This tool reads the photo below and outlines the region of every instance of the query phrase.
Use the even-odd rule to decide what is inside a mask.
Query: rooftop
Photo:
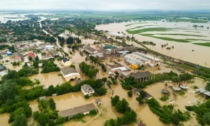
[[[70,67],[71,68],[65,68],[61,69],[61,72],[64,74],[62,75],[67,75],[73,73],[77,73],[77,72],[74,68]]]
[[[81,89],[85,92],[94,91],[94,90],[90,85],[86,84],[82,86],[81,85]]]
[[[85,46],[84,49],[86,51],[89,53],[94,53],[96,50],[93,48],[89,46]]]
[[[92,110],[96,110],[97,109],[93,103],[89,103],[91,104],[88,104],[76,107],[61,111],[58,113],[61,117],[73,117],[75,115],[84,113],[88,112]]]
[[[133,73],[133,75],[132,75],[135,79],[147,77],[151,75],[152,74],[148,71],[144,72],[141,72]]]
[[[69,59],[65,58],[62,59],[62,60],[64,63],[69,61]]]

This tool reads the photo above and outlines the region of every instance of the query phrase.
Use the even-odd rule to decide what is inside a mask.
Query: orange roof
[[[35,57],[35,54],[33,52],[29,52],[28,55],[30,57]]]

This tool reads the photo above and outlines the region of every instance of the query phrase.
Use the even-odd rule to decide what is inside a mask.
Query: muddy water
[[[190,106],[198,104],[196,103],[200,103],[204,102],[205,99],[197,94],[195,94],[195,90],[193,88],[194,86],[198,86],[200,88],[204,88],[206,83],[205,81],[199,78],[195,78],[191,83],[187,83],[189,88],[185,93],[184,95],[178,95],[178,93],[175,101],[174,104],[175,109],[180,109],[182,111],[186,111],[185,106]],[[169,105],[169,102],[174,100],[174,96],[172,95],[172,91],[173,90],[169,89],[171,93],[169,100],[168,100],[164,102],[160,100],[161,96],[162,96],[161,91],[165,86],[163,85],[166,83],[159,83],[152,85],[146,88],[145,91],[146,91],[150,94],[157,100],[158,100],[161,105]],[[198,123],[195,117],[196,116],[191,116],[193,117],[189,120],[190,121],[184,122],[184,124],[189,125],[198,125]],[[165,82],[169,84],[172,82]],[[146,117],[145,119],[147,119]],[[144,109],[143,110],[144,112]]]
[[[156,46],[147,46],[150,48],[163,54],[187,61],[192,62],[196,64],[199,64],[203,66],[210,67],[210,59],[208,55],[206,55],[210,53],[210,51],[209,47],[207,47],[195,45],[191,43],[184,43],[168,41],[158,39],[144,36],[138,35],[134,35],[134,37],[138,39],[140,41],[152,41],[156,43]],[[126,29],[128,29],[130,28],[125,26],[125,25],[130,23],[111,23],[113,24],[106,25],[102,25],[96,26],[96,29],[99,30],[106,30],[116,32],[122,32],[126,33]],[[161,47],[162,44],[165,44],[168,43],[170,47],[174,45],[174,49],[170,50],[169,50],[162,48]],[[209,37],[209,32],[205,32],[204,29],[201,33],[205,36],[208,35]],[[181,23],[178,25],[190,25],[192,26],[194,24],[189,24]],[[175,25],[173,24],[163,24],[166,25],[168,27],[171,25]],[[210,24],[206,24],[207,27]],[[135,45],[133,46],[137,46],[139,45]],[[194,34],[196,34],[197,33],[192,33]],[[184,30],[185,29],[181,30],[184,31]],[[192,34],[191,33],[187,33],[190,34]],[[192,51],[193,49],[194,51],[194,52]],[[130,26],[133,27],[135,26]]]
[[[4,57],[1,61],[1,62],[7,69],[19,71],[22,67],[24,64],[25,63],[21,63],[21,64],[17,66],[13,66],[12,64],[13,60],[13,57],[11,56],[8,56]],[[10,62],[5,62],[7,60]]]
[[[45,73],[47,74],[40,73],[29,77],[32,81],[36,79],[38,79],[40,81],[40,85],[43,85],[45,89],[46,88],[47,88],[51,85],[55,86],[59,84],[63,84],[65,81],[60,72],[53,72],[49,73]]]
[[[10,126],[10,124],[8,122],[9,118],[9,114],[0,114],[0,125],[3,126]]]

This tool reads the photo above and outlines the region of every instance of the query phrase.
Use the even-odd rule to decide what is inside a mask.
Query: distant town
[[[204,50],[209,50],[208,45],[200,46],[203,44],[193,44],[189,51],[184,54],[181,51],[174,54],[171,51],[182,48],[175,44],[185,44],[196,39],[184,39],[157,37],[162,34],[153,35],[149,32],[157,32],[169,30],[169,28],[161,28],[158,26],[152,28],[151,24],[164,25],[176,22],[174,26],[183,25],[177,22],[192,22],[198,24],[187,24],[189,32],[199,28],[204,32],[209,33],[209,18],[203,18],[198,20],[187,13],[181,15],[190,17],[186,18],[175,19],[176,15],[172,18],[166,19],[164,14],[160,14],[159,17],[147,19],[144,17],[138,19],[139,15],[133,14],[117,15],[104,12],[96,12],[86,14],[81,12],[70,13],[55,13],[51,12],[47,13],[17,13],[1,12],[0,17],[0,114],[0,122],[2,126],[6,126],[10,125],[15,126],[55,126],[59,125],[70,126],[153,126],[174,125],[178,126],[203,125],[210,125],[210,84],[209,79],[210,77],[209,58],[201,58],[200,62],[194,57],[188,60],[184,57],[190,53],[195,56],[201,47]],[[146,24],[150,27],[143,29],[137,29],[146,26]],[[154,41],[157,40],[163,42],[168,41],[165,43],[158,43]],[[176,36],[179,33],[170,33],[170,35]],[[110,16],[99,16],[103,13]],[[207,23],[201,27],[199,23]],[[202,35],[192,35],[196,38]],[[209,57],[207,53],[204,57]],[[191,36],[181,33],[188,37]],[[158,51],[160,47],[162,50]]]

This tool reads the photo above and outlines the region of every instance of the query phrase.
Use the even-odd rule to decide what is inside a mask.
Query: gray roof
[[[93,48],[89,46],[85,46],[84,49],[86,51],[89,53],[94,53],[96,50]]]
[[[78,73],[74,68],[70,67],[71,68],[65,68],[61,69],[61,71],[63,75],[67,75],[73,73]]]
[[[90,112],[92,110],[96,110],[97,109],[93,103],[89,103],[91,104],[88,104],[76,107],[61,111],[58,113],[61,117],[70,117],[70,118],[74,116],[74,115],[81,114],[88,112]]]
[[[91,85],[86,84],[82,86],[81,85],[81,89],[86,92],[93,91],[95,90],[90,86]]]
[[[147,77],[151,75],[152,74],[148,71],[144,72],[138,72],[133,74],[132,76],[136,79]]]
[[[2,71],[6,69],[3,65],[0,65],[0,71]]]
[[[69,61],[69,59],[65,58],[62,59],[64,63]]]

